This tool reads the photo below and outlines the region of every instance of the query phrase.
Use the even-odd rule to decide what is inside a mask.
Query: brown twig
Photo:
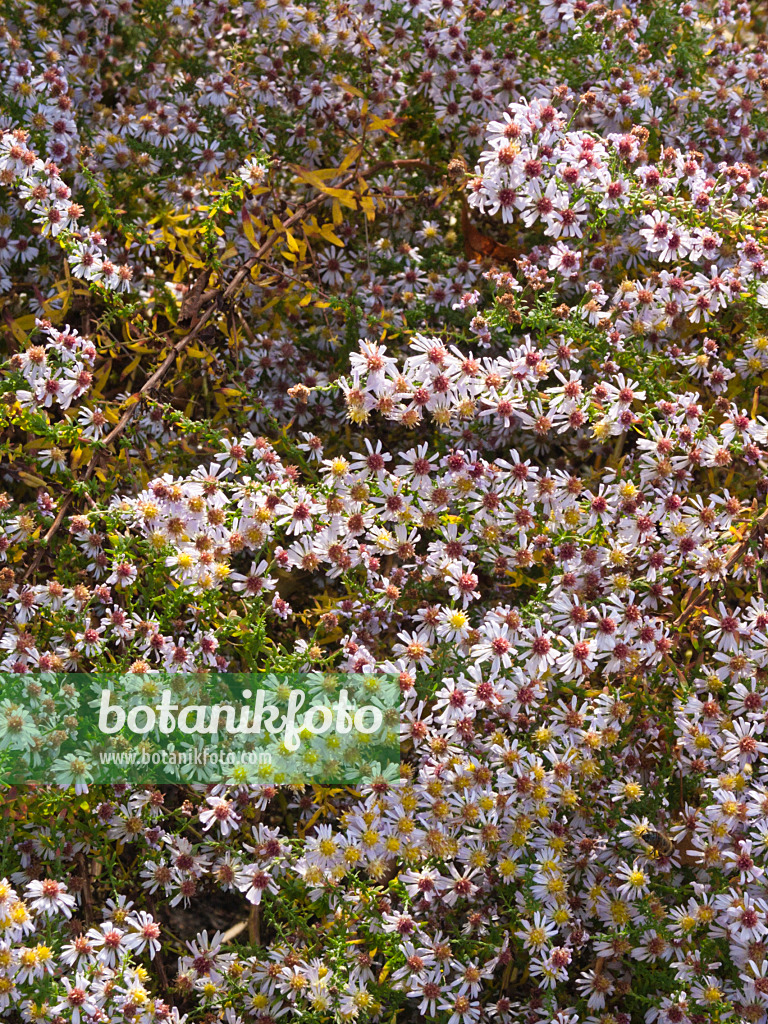
[[[92,891],[88,861],[84,854],[81,851],[77,856],[77,861],[82,873],[83,895],[83,905],[85,922],[86,926],[90,926],[94,922]]]
[[[169,982],[163,957],[163,950],[161,945],[161,949],[156,952],[153,963],[156,969],[160,986],[161,992],[164,998],[168,996],[170,989]],[[154,898],[151,894],[147,894],[147,905],[152,916],[156,920],[158,919],[157,906]]]
[[[310,212],[329,198],[324,192],[303,204],[267,238],[252,257],[245,261],[225,288],[221,285],[203,292],[202,288],[208,274],[199,277],[193,290],[194,313],[207,305],[189,332],[176,342],[160,365],[145,382],[115,426],[105,438],[99,451],[95,452],[87,466],[83,482],[87,483],[96,471],[101,448],[106,448],[124,432],[136,413],[144,397],[161,383],[175,360],[196,337],[217,311],[227,307],[254,267],[261,262],[282,235]],[[421,159],[380,161],[361,172],[353,171],[334,184],[334,188],[343,188],[359,177],[364,177],[390,167],[422,169],[431,173],[436,169]],[[40,565],[45,551],[60,528],[66,514],[75,497],[71,491],[63,502],[52,525],[39,543],[34,559],[23,576],[26,581]],[[182,305],[183,316],[189,315],[191,308]]]
[[[134,399],[132,405],[125,411],[116,425],[103,441],[104,448],[109,445],[122,434],[130,422],[139,406],[143,397],[160,383],[176,358],[199,333],[214,311],[212,306],[201,317],[190,332],[177,342],[160,365],[144,384]],[[25,580],[31,576],[40,564],[43,554],[60,527],[68,510],[74,499],[74,493],[70,492],[64,500],[52,525],[39,543],[35,557],[24,575]],[[100,449],[92,457],[87,466],[83,482],[87,483],[95,473],[100,455]]]
[[[761,527],[768,522],[768,507],[753,522],[748,535],[732,546],[724,568],[726,574],[738,561],[746,551],[750,543],[760,531]],[[708,588],[703,588],[698,596],[690,602],[673,623],[671,628],[676,629],[685,624],[695,610],[708,599],[709,593]]]
[[[249,941],[251,945],[260,946],[260,907],[257,905],[253,905],[250,912],[248,925],[249,935]]]

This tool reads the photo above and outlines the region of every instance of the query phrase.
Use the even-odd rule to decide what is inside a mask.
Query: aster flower
[[[222,836],[225,837],[239,828],[240,816],[233,807],[232,802],[218,797],[210,796],[205,799],[209,806],[205,809],[200,811],[199,818],[203,826],[203,831],[209,831],[215,824],[219,826]]]
[[[66,918],[70,918],[76,902],[75,897],[69,893],[65,885],[53,879],[45,879],[41,880],[34,880],[28,883],[25,890],[26,898],[30,901],[29,910],[50,917],[61,914]]]

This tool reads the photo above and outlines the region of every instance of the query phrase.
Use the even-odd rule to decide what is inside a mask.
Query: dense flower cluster
[[[0,1012],[7,1020],[54,1024],[434,1020],[447,1024],[704,1024],[725,1019],[768,1022],[768,605],[764,590],[768,481],[768,40],[759,3],[553,0],[352,0],[348,3],[69,0],[66,4],[14,2],[0,25],[0,290],[8,357],[0,378],[0,671],[22,682],[35,709],[51,712],[41,673],[130,671],[143,701],[156,696],[158,673],[345,671],[400,684],[402,763],[353,786],[279,786],[237,769],[210,785],[90,785],[87,757],[58,764],[50,784],[4,791],[0,896]],[[50,753],[73,727],[0,699],[0,752]]]

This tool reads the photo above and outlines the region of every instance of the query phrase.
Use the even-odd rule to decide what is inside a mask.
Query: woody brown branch
[[[267,238],[254,255],[244,262],[227,286],[221,285],[203,292],[195,302],[197,309],[207,306],[189,332],[172,347],[160,365],[132,398],[132,404],[124,412],[116,425],[106,437],[87,465],[83,483],[88,483],[96,471],[101,451],[111,445],[127,428],[147,394],[160,385],[176,359],[198,335],[214,314],[229,303],[249,275],[253,267],[262,261],[283,234],[329,198],[324,193],[301,205]],[[421,169],[431,173],[436,169],[420,160],[393,160],[379,162],[361,172],[354,171],[346,175],[332,187],[343,188],[359,177],[363,178],[390,167]],[[73,503],[74,495],[71,491],[64,500],[53,523],[39,544],[33,560],[24,575],[26,581],[40,565],[45,551],[60,528],[67,512]],[[184,311],[186,316],[190,315],[190,309]]]
[[[762,526],[768,522],[768,507],[752,523],[748,535],[732,547],[725,564],[724,571],[727,574],[746,552],[750,544],[759,533]],[[685,624],[693,614],[710,596],[710,587],[703,587],[699,595],[688,604],[685,609],[672,624],[672,628],[676,629]]]

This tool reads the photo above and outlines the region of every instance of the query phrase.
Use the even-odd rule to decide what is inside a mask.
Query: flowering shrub
[[[29,707],[7,696],[0,703],[0,750],[37,758],[59,748],[78,722],[55,722],[54,673],[129,673],[146,701],[162,674],[347,672],[400,683],[400,770],[371,765],[361,786],[270,785],[238,772],[208,784],[90,786],[87,760],[61,767],[50,783],[4,788],[0,877],[0,1013],[9,1021],[99,1023],[435,1020],[449,1024],[697,1024],[768,1021],[768,606],[764,595],[768,481],[768,37],[759,2],[531,0],[356,0],[335,4],[286,0],[68,0],[61,4],[11,1],[0,24],[0,293],[7,358],[0,376],[0,670],[25,689]]]

